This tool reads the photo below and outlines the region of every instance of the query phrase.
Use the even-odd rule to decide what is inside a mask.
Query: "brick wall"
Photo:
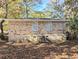
[[[63,32],[65,28],[65,23],[62,22],[55,22],[53,21],[53,22],[48,22],[48,21],[47,22],[44,22],[44,21],[42,22],[42,21],[39,21],[39,22],[33,22],[33,21],[9,21],[9,38],[11,40],[21,39],[24,38],[24,37],[21,36],[25,36],[26,37],[26,35],[31,35],[31,34],[63,34]],[[52,23],[51,29],[52,28],[52,31],[46,31],[45,24],[47,24],[47,23]],[[35,32],[34,31],[32,31],[32,24],[34,24],[37,23],[38,24],[38,31]],[[50,30],[48,29],[48,30]],[[48,27],[47,27],[48,28]]]

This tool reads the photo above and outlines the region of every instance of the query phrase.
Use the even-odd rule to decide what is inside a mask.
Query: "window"
[[[53,30],[52,26],[53,28],[52,23],[47,23],[46,22],[45,27],[44,29],[49,32],[51,32]]]
[[[32,31],[34,32],[38,31],[38,24],[37,23],[33,23],[32,26]]]

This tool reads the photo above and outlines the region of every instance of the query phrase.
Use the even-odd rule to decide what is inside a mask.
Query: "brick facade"
[[[19,21],[12,20],[14,21],[10,20],[9,21],[9,40],[11,40],[24,39],[26,36],[31,35],[36,35],[49,34],[60,34],[60,35],[64,33],[65,27],[66,22],[64,21],[53,21],[55,20],[51,21],[53,20],[50,21],[46,20],[45,21],[43,20],[37,21],[33,20],[34,21],[25,20],[27,21],[23,20],[25,21],[20,20],[22,21],[18,20]]]

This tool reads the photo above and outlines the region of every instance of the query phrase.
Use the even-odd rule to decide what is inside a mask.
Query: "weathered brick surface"
[[[16,40],[25,39],[27,35],[29,35],[37,33],[38,35],[41,34],[50,34],[48,33],[55,34],[63,34],[63,31],[65,30],[64,26],[65,28],[65,23],[64,22],[60,22],[59,20],[59,22],[55,22],[51,21],[52,22],[47,21],[46,23],[46,21],[42,22],[37,22],[29,21],[31,22],[27,21],[9,21],[9,41],[13,41],[11,40],[15,41]],[[32,30],[33,24],[37,24],[37,25],[39,29],[37,32],[36,30],[36,32]],[[45,27],[48,25],[46,24],[51,24],[51,29],[53,26],[53,28],[50,32],[46,30],[49,30],[47,28],[49,27]]]

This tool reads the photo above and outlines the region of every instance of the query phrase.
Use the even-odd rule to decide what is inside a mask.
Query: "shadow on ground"
[[[4,43],[0,43],[1,44],[0,47],[0,59],[70,59],[68,58],[73,59],[77,59],[77,51],[78,47],[77,49],[77,43],[73,41],[74,42],[68,41],[66,42],[65,42],[61,44],[53,44],[43,43],[36,45],[29,45],[31,46],[27,45],[11,45]]]

